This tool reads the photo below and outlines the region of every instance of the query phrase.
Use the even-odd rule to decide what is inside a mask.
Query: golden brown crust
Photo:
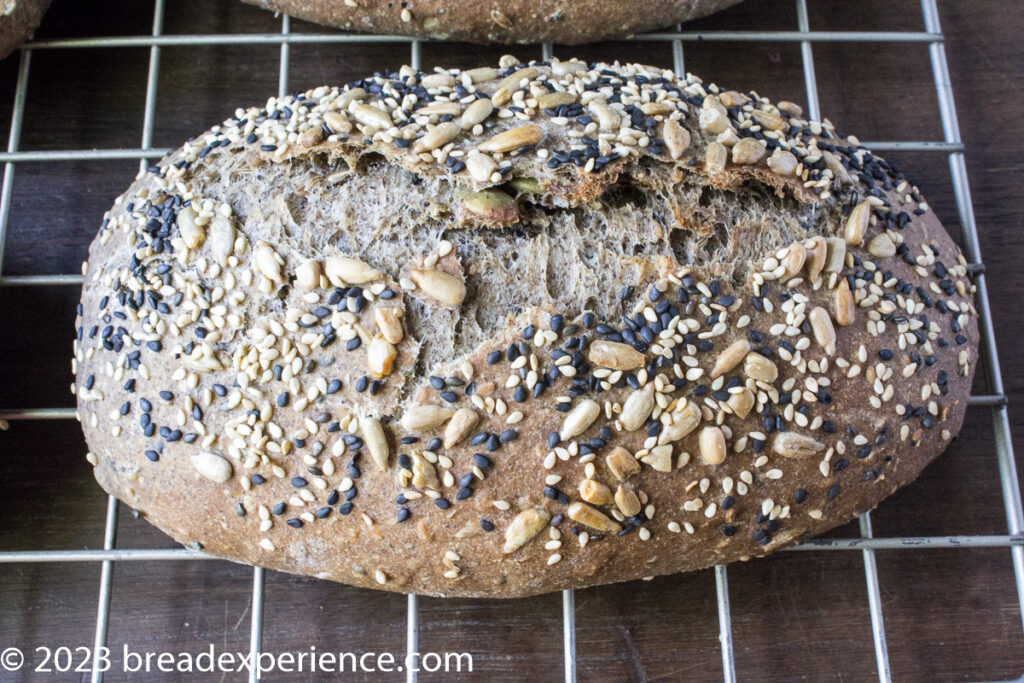
[[[380,0],[245,0],[250,3],[307,20],[349,30],[480,43],[504,44],[553,42],[564,44],[576,44],[621,37],[702,17],[735,4],[741,0],[632,0],[628,1],[582,0],[567,2],[560,0],[491,0],[451,2],[444,0],[411,0],[399,3]]]
[[[451,136],[438,117],[385,129],[368,124],[383,78],[342,91],[321,89],[255,109],[201,136],[140,177],[111,211],[90,251],[76,346],[76,394],[98,482],[181,542],[235,560],[370,587],[429,594],[510,597],[693,569],[764,554],[845,522],[913,479],[958,431],[966,408],[979,339],[966,264],[948,235],[909,183],[886,163],[786,104],[776,105],[643,66],[509,65],[517,89],[545,83],[600,86],[613,72],[622,82],[596,100],[578,93],[587,114],[537,110],[518,92],[499,94],[509,74],[479,81],[477,94],[523,107]],[[616,306],[561,310],[553,296],[528,305],[525,292],[544,282],[515,283],[480,271],[501,237],[528,255],[542,220],[557,221],[559,208],[604,219],[604,261],[593,266],[601,289],[620,293]],[[420,256],[396,263],[387,241],[355,243],[373,208],[360,202],[359,173],[393,193],[436,179],[435,197],[454,202],[490,186],[479,227],[454,228],[458,213],[444,210],[423,223],[445,225],[452,242],[416,232]],[[293,210],[274,220],[222,191],[242,184],[265,196],[294,174],[305,202],[352,203],[347,246],[300,243],[318,229]],[[613,137],[622,157],[551,165],[574,130],[629,102],[648,87],[645,145],[625,118]],[[653,205],[662,200],[677,216],[649,234],[659,245],[694,234],[685,263],[676,252],[614,253],[620,230],[645,235],[647,215],[610,197],[625,179]],[[442,345],[448,330],[495,312],[487,288],[503,288],[525,298],[470,345]],[[357,172],[322,200],[301,162],[344,157]],[[540,126],[544,145],[497,153],[495,140],[528,125]],[[683,189],[702,182],[705,200],[745,210],[708,215]],[[477,151],[492,159],[497,177],[473,177],[469,159]],[[490,219],[515,207],[522,225],[493,229]],[[447,108],[446,87],[438,87],[416,106]],[[793,238],[783,221],[800,222]]]
[[[0,0],[0,59],[6,57],[28,39],[39,25],[50,3],[50,0]]]

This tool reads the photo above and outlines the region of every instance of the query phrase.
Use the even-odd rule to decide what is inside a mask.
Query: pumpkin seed
[[[704,428],[701,432],[699,438],[700,459],[706,464],[713,466],[723,464],[727,454],[725,437],[723,432],[719,427],[713,426],[709,426]]]
[[[223,483],[229,480],[233,472],[233,468],[230,462],[226,459],[213,453],[202,451],[191,456],[191,462],[195,469],[204,477],[216,483]]]
[[[479,420],[479,415],[473,410],[469,408],[461,408],[456,411],[447,424],[444,434],[443,440],[444,448],[449,449],[455,446],[468,436]]]
[[[483,154],[477,150],[473,150],[465,157],[465,163],[468,171],[473,180],[479,183],[489,182],[492,175],[497,169],[497,164],[490,156]]]
[[[592,399],[586,398],[578,402],[576,406],[567,413],[560,431],[560,435],[563,440],[568,440],[581,434],[592,425],[602,411],[600,405]]]
[[[568,512],[570,518],[579,523],[599,531],[612,532],[616,532],[621,529],[621,525],[617,522],[595,508],[585,503],[577,501],[569,505]]]
[[[628,344],[603,340],[598,340],[591,344],[588,351],[588,359],[596,365],[613,369],[626,371],[644,366],[645,356]]]
[[[518,208],[514,198],[499,190],[493,189],[488,189],[469,194],[463,197],[460,205],[468,214],[481,219],[487,224],[500,225],[507,225],[517,222],[519,218]]]
[[[513,552],[524,545],[540,533],[548,523],[551,515],[546,511],[535,508],[530,508],[517,514],[506,531],[503,553],[508,554]]]
[[[410,271],[410,276],[423,293],[446,307],[456,307],[460,305],[466,296],[466,288],[462,280],[443,271],[432,269],[419,270],[415,269]]]
[[[789,176],[793,174],[797,166],[798,162],[796,156],[790,152],[783,149],[777,146],[772,155],[768,158],[767,165],[771,169],[777,174],[783,176]]]

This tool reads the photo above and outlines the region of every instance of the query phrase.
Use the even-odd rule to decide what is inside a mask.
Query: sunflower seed
[[[374,106],[358,104],[352,107],[352,114],[357,122],[369,127],[384,130],[391,128],[393,125],[392,119],[388,113]]]
[[[227,260],[234,252],[236,233],[232,220],[217,213],[211,221],[209,227],[209,235],[211,254],[220,265],[226,265]]]
[[[824,444],[820,443],[810,436],[793,432],[780,432],[775,435],[772,445],[772,450],[779,455],[789,458],[802,458],[813,457],[824,448]]]
[[[731,128],[728,115],[723,107],[719,103],[718,108],[712,106],[704,109],[700,112],[698,122],[702,131],[711,135],[718,135]],[[705,104],[707,103],[710,98],[705,98]]]
[[[826,239],[826,259],[824,269],[825,272],[834,273],[839,273],[845,268],[846,243],[842,238],[834,237],[830,237]]]
[[[481,219],[487,224],[500,225],[508,225],[516,222],[519,218],[518,208],[515,199],[500,190],[488,189],[468,194],[462,198],[460,205],[468,214]]]
[[[413,146],[413,152],[416,153],[428,152],[443,146],[457,137],[460,132],[460,127],[453,122],[445,122],[436,125],[420,138],[416,142]]]
[[[366,93],[364,89],[360,87],[355,87],[340,94],[332,105],[340,109],[347,109],[349,105],[353,102],[362,100],[366,97]]]
[[[479,420],[479,415],[473,410],[469,408],[461,408],[454,413],[449,421],[444,432],[443,443],[445,449],[450,449],[459,443],[469,435]]]
[[[387,471],[389,460],[389,447],[384,432],[383,427],[377,419],[372,417],[363,417],[359,419],[359,424],[363,439],[372,459],[381,470]]]
[[[719,354],[710,373],[710,378],[714,379],[734,369],[744,358],[750,351],[751,347],[749,342],[745,339],[739,339],[731,344]]]
[[[189,249],[195,249],[202,245],[206,236],[204,227],[196,223],[197,214],[191,206],[186,206],[179,211],[177,217],[177,224],[182,240]]]
[[[434,73],[426,75],[421,78],[420,82],[423,87],[429,89],[450,88],[455,85],[455,79],[450,73]]]
[[[606,456],[605,461],[607,466],[618,481],[626,481],[632,476],[640,471],[640,466],[636,459],[624,448],[620,446],[615,448]]]
[[[747,376],[756,381],[763,382],[769,384],[773,383],[778,377],[778,369],[774,362],[757,352],[752,352],[746,355],[744,363],[744,371]]]
[[[609,504],[613,502],[613,495],[609,487],[604,484],[593,479],[585,479],[580,483],[579,492],[582,499],[587,502],[597,506]]]
[[[660,445],[651,449],[650,452],[642,457],[642,461],[653,469],[660,472],[670,472],[672,469],[672,445]]]
[[[712,465],[718,465],[723,463],[726,457],[726,443],[724,434],[719,427],[711,426],[705,428],[700,432],[699,441],[700,458],[705,464]]]
[[[575,521],[599,531],[616,532],[621,529],[621,525],[598,510],[584,502],[572,502],[568,509],[568,513],[571,519]]]
[[[271,281],[280,283],[284,282],[281,259],[275,250],[267,242],[259,242],[255,250],[254,259],[257,270],[265,277]]]
[[[221,456],[209,452],[204,451],[191,455],[191,462],[195,469],[204,477],[216,483],[223,483],[229,480],[233,472],[233,468],[230,462]]]
[[[808,317],[809,318],[814,336],[819,345],[824,349],[827,355],[831,356],[835,354],[837,339],[831,317],[825,309],[819,306],[814,308],[810,313]]]
[[[576,100],[576,96],[566,92],[549,92],[537,97],[538,107],[542,109],[554,109],[562,105],[573,104]]]
[[[383,273],[357,258],[342,256],[335,256],[326,260],[324,266],[325,274],[334,286],[339,287],[347,285],[354,285],[365,284],[382,278]]]
[[[875,235],[868,243],[868,251],[872,256],[879,257],[891,257],[895,255],[896,251],[896,247],[893,241],[887,233],[883,232]]]
[[[586,398],[580,401],[565,417],[560,433],[561,440],[568,440],[581,434],[594,423],[601,411],[600,405],[592,399]]]
[[[692,402],[687,402],[681,409],[671,414],[672,422],[664,426],[658,436],[658,445],[668,444],[681,439],[693,432],[700,423],[702,415],[698,406]]]
[[[637,515],[642,510],[642,505],[636,493],[630,488],[620,485],[617,489],[614,495],[614,501],[619,510],[624,516],[629,517]]]
[[[343,113],[336,111],[330,111],[324,114],[324,122],[334,133],[341,134],[347,134],[351,132],[352,128],[352,124]]]
[[[841,326],[848,326],[854,323],[856,307],[847,280],[844,278],[840,280],[835,292],[835,322]]]
[[[401,419],[401,426],[407,431],[412,432],[428,430],[438,426],[448,420],[454,414],[454,410],[439,405],[428,404],[415,406],[406,410]]]
[[[603,99],[596,99],[589,104],[590,110],[597,116],[600,130],[606,132],[613,132],[619,129],[621,118],[620,114]]]
[[[588,351],[588,359],[597,366],[626,371],[644,366],[645,356],[631,346],[627,344],[602,340],[598,340],[591,344]]]
[[[440,488],[440,483],[437,476],[436,468],[419,453],[413,451],[411,455],[412,463],[412,475],[410,483],[417,488],[426,488],[436,490]]]
[[[771,169],[777,174],[783,176],[789,176],[793,174],[797,166],[798,162],[796,156],[790,152],[782,149],[781,147],[776,147],[772,155],[768,158],[767,165]]]
[[[528,67],[518,70],[502,80],[492,96],[495,105],[502,106],[508,103],[511,99],[514,92],[518,90],[523,79],[531,79],[538,75],[539,71],[534,67]]]
[[[502,553],[509,554],[521,547],[540,533],[550,520],[550,514],[546,511],[534,508],[530,508],[517,514],[505,533],[505,541]]]
[[[377,335],[371,341],[367,347],[368,367],[370,373],[379,378],[391,374],[397,354],[396,347],[381,335]]]
[[[670,155],[673,160],[678,160],[689,147],[691,142],[691,137],[690,132],[675,119],[671,119],[666,121],[663,127],[663,139],[666,147]]]
[[[744,388],[740,391],[730,395],[727,404],[733,411],[736,415],[742,419],[746,417],[755,404],[755,398],[753,393],[750,389]]]
[[[654,386],[652,382],[648,382],[645,386],[632,392],[623,405],[622,411],[619,418],[625,431],[630,432],[639,429],[651,414],[655,402],[654,395]]]
[[[824,238],[820,236],[815,236],[807,241],[804,245],[806,253],[805,264],[808,274],[809,280],[814,283],[818,278],[825,265],[827,254],[827,244]]]
[[[853,181],[847,170],[836,155],[824,149],[822,153],[826,168],[832,171],[834,177],[842,184],[848,184]]]
[[[744,165],[754,164],[763,159],[766,154],[766,147],[754,138],[741,138],[732,148],[732,159],[734,163]]]
[[[803,113],[802,107],[792,102],[784,100],[776,102],[776,107],[781,111],[789,114],[793,117],[799,118],[802,117]]]
[[[846,244],[852,246],[859,246],[863,241],[871,216],[871,205],[866,199],[855,206],[848,217],[845,227],[844,236]]]
[[[466,289],[462,280],[443,271],[432,269],[421,270],[415,269],[410,271],[410,277],[425,294],[446,307],[456,307],[460,305],[466,296]]]
[[[417,116],[458,116],[462,111],[461,107],[458,102],[448,101],[437,101],[415,110],[414,114]]]
[[[783,119],[773,113],[761,110],[756,110],[752,112],[753,118],[766,130],[776,131],[781,130],[784,125]]]
[[[544,136],[543,128],[535,124],[528,124],[507,130],[490,138],[478,146],[479,151],[488,153],[497,152],[509,152],[524,146],[534,145],[540,142]]]
[[[716,141],[713,141],[708,144],[706,149],[705,166],[708,173],[720,173],[725,170],[728,156],[728,148]]]
[[[392,306],[378,306],[374,312],[375,321],[380,333],[386,340],[392,344],[397,344],[404,338],[404,330],[398,315],[400,308]]]
[[[322,273],[322,266],[320,262],[314,259],[310,259],[296,268],[296,283],[301,287],[307,289],[317,289],[320,285],[320,280]]]
[[[479,183],[489,182],[493,173],[497,170],[497,165],[491,157],[482,153],[477,150],[473,150],[465,157],[465,163],[468,171],[473,180]]]

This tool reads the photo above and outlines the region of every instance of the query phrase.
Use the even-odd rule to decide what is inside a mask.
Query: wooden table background
[[[1024,57],[1019,38],[1024,20],[1017,1],[940,1],[940,14],[964,140],[1012,423],[1020,444],[1024,363],[1018,348],[1024,332],[1021,174],[1024,132],[1020,102]],[[1008,550],[1003,549],[882,551],[877,558],[892,670],[898,681],[996,680],[1024,673],[1024,641]],[[737,674],[740,680],[871,681],[876,673],[862,559],[859,552],[800,552],[729,567]],[[716,680],[721,672],[713,572],[702,572],[576,592],[580,680]],[[226,562],[121,562],[115,565],[108,641],[115,649],[187,651],[207,646],[247,652],[252,570]],[[17,422],[0,437],[0,546],[3,550],[100,548],[107,497],[93,481],[76,422]],[[149,51],[145,48],[34,51],[21,150],[139,147]],[[813,46],[823,113],[864,140],[942,140],[942,132],[926,44],[817,43]],[[17,164],[3,274],[76,273],[103,212],[135,176],[137,161]],[[561,604],[558,594],[516,601],[420,599],[421,651],[471,651],[475,656],[475,679],[559,680],[562,671]],[[917,482],[883,503],[872,518],[876,535],[1006,534],[989,408],[976,407],[957,441]],[[307,649],[405,652],[405,599],[397,596],[268,572],[263,648],[272,652]],[[277,91],[279,49],[275,46],[164,47],[153,145],[170,148],[227,116],[239,105],[258,103]],[[70,406],[70,351],[77,287],[0,288],[0,408]],[[0,564],[0,648],[92,644],[100,564]],[[799,43],[686,43],[686,68],[722,85],[805,103]],[[290,89],[342,83],[408,61],[406,44],[292,45]],[[140,35],[151,31],[152,2],[56,0],[37,36]],[[920,6],[911,0],[809,1],[811,30],[924,30]],[[231,1],[168,0],[165,33],[278,32],[281,24],[272,14]],[[927,199],[955,235],[959,224],[944,153],[888,153],[924,189]],[[796,30],[793,1],[749,0],[691,27],[714,30]],[[670,43],[617,42],[554,50],[556,55],[672,64]],[[423,44],[422,65],[469,66],[495,59],[506,50],[454,44]],[[121,506],[118,548],[171,548],[171,541]],[[17,54],[0,63],[0,131],[8,131],[19,61]],[[539,47],[515,47],[520,58],[539,57]],[[293,21],[293,32],[323,31],[321,27]],[[854,523],[834,535],[858,536]],[[974,392],[987,393],[981,377]]]

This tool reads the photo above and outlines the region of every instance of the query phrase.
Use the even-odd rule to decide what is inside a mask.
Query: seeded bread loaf
[[[369,587],[434,595],[509,597],[671,573],[763,555],[848,521],[911,480],[944,448],[961,426],[977,357],[976,317],[965,260],[917,191],[892,165],[788,103],[723,89],[650,66],[567,62],[521,64],[507,56],[497,67],[418,73],[406,68],[341,87],[323,87],[242,110],[143,173],[105,217],[87,262],[75,344],[76,397],[98,482],[182,544],[234,560]]]
[[[413,0],[402,2],[386,2],[382,0],[245,0],[249,3],[311,21],[350,30],[479,43],[535,43],[548,42],[575,44],[621,37],[702,17],[735,4],[741,0],[575,0],[571,2],[560,0]]]
[[[50,0],[0,0],[0,59],[6,57],[28,39],[39,25],[50,3]]]

